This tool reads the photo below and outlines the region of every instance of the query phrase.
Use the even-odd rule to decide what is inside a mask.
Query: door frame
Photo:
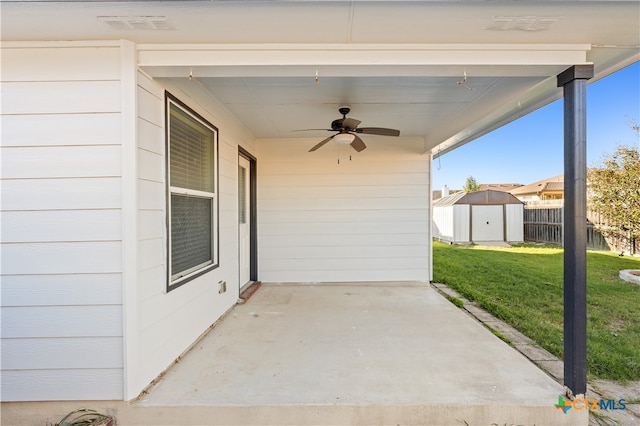
[[[248,161],[250,167],[249,172],[250,176],[249,185],[249,202],[250,206],[249,211],[249,222],[250,228],[249,239],[250,249],[249,247],[250,264],[249,283],[258,281],[258,258],[257,235],[257,159],[246,150],[239,146],[238,147],[238,156],[242,157]],[[242,286],[246,283],[242,283],[240,285]]]

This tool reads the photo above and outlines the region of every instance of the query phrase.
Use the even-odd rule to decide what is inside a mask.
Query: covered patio
[[[435,424],[441,425],[470,424],[587,424],[586,412],[570,412],[565,415],[553,406],[564,391],[562,387],[518,352],[495,336],[476,320],[453,305],[426,283],[388,283],[264,284],[247,303],[235,307],[207,334],[200,340],[127,410],[135,419],[140,412],[155,413],[168,424],[319,424]],[[122,419],[127,424],[136,424],[134,420]]]

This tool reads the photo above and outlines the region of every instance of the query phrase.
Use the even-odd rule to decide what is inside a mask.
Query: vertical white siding
[[[120,68],[118,43],[99,42],[94,46],[83,44],[58,45],[54,47],[6,43],[2,50],[2,322],[2,401],[85,399],[118,399],[123,397],[121,242]]]
[[[412,280],[425,281],[429,280],[430,210],[429,177],[430,158],[423,154],[422,139],[365,137],[368,148],[360,153],[351,152],[352,161],[345,149],[339,154],[337,146],[330,143],[314,153],[306,152],[317,140],[259,140],[258,187],[259,278],[265,282],[316,282]]]
[[[442,207],[437,207],[433,208],[433,230],[434,238],[448,242],[454,242],[453,219],[454,219],[453,212],[453,206],[444,206]]]
[[[136,286],[135,305],[126,307],[131,314],[137,315],[138,328],[125,337],[137,346],[127,363],[128,390],[125,398],[133,398],[164,370],[236,302],[239,294],[238,275],[237,182],[237,166],[238,144],[253,152],[253,139],[214,99],[205,93],[197,82],[162,80],[156,82],[140,71],[137,90],[138,110],[137,128],[138,134],[138,268],[137,282],[125,284]],[[167,267],[165,137],[164,95],[167,90],[201,115],[219,129],[219,252],[220,267],[167,293]],[[222,294],[218,293],[219,281],[226,281],[228,291]]]
[[[453,242],[458,243],[465,243],[471,241],[470,216],[471,210],[469,205],[453,205]]]
[[[511,242],[524,242],[524,233],[523,216],[524,206],[521,204],[507,204],[506,206],[506,241]]]

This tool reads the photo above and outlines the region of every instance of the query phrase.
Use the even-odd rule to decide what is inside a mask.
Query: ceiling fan
[[[349,145],[358,152],[367,148],[363,140],[356,134],[367,134],[387,136],[399,136],[400,130],[377,127],[367,127],[357,128],[361,121],[351,118],[347,118],[347,114],[351,111],[349,106],[341,106],[338,110],[343,117],[332,121],[331,125],[331,129],[308,129],[311,130],[321,130],[334,131],[338,133],[323,140],[310,149],[309,152],[313,152],[332,140],[341,145]]]

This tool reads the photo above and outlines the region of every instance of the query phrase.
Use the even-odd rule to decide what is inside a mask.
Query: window
[[[218,266],[218,248],[217,145],[217,129],[196,113],[167,92],[166,99],[167,156],[168,242],[168,290],[175,288],[204,273]]]
[[[239,165],[238,170],[238,185],[239,197],[238,195],[239,203],[239,224],[246,224],[247,222],[247,169]]]

